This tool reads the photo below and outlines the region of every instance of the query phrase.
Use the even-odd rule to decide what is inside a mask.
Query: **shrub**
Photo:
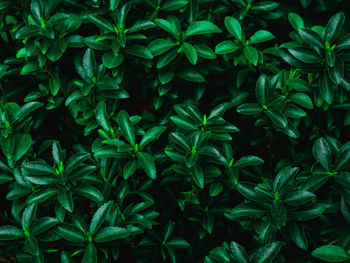
[[[0,176],[2,208],[0,214],[0,262],[203,262],[207,263],[330,262],[350,262],[350,143],[349,139],[350,109],[350,47],[349,20],[342,11],[349,13],[349,1],[301,0],[270,1],[238,0],[2,0],[0,4],[0,91]]]

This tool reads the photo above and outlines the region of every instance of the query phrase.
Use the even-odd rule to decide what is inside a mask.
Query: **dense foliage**
[[[283,0],[277,1],[249,0],[0,0],[0,7],[0,189],[0,262],[138,262],[270,263],[275,262],[350,262],[350,42],[350,5],[347,0]]]

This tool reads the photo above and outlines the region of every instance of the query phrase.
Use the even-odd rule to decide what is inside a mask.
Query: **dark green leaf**
[[[335,245],[326,245],[316,249],[312,252],[312,256],[316,257],[323,260],[330,262],[342,262],[350,258],[343,248]]]
[[[129,231],[128,233],[127,229],[118,227],[109,226],[104,228],[103,228],[99,231],[97,233],[94,238],[95,242],[99,243],[103,243],[112,241],[118,239],[124,238],[129,236]]]
[[[155,164],[154,159],[151,155],[145,152],[138,152],[137,154],[137,158],[138,162],[142,168],[151,179],[155,180],[157,175],[156,174],[156,168]]]

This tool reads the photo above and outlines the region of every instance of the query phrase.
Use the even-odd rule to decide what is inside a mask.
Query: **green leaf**
[[[129,45],[124,49],[126,53],[127,53],[134,56],[146,59],[153,59],[153,55],[150,50],[146,47],[142,45],[138,44],[132,44],[134,45]]]
[[[174,238],[167,242],[167,245],[171,247],[171,248],[178,249],[184,249],[190,247],[190,245],[187,241],[182,238],[178,237],[174,237]]]
[[[289,98],[295,103],[299,105],[308,109],[313,109],[313,105],[312,100],[309,95],[308,95],[304,93],[296,93],[289,96]]]
[[[247,182],[241,182],[237,184],[237,189],[241,195],[242,195],[249,200],[255,201],[259,201],[261,199],[261,195],[257,192],[255,190],[255,186],[253,183]]]
[[[156,168],[155,163],[153,157],[149,154],[145,152],[138,152],[137,157],[138,162],[142,168],[151,179],[155,180],[156,178]]]
[[[171,0],[173,1],[168,1],[163,4],[160,9],[164,11],[173,11],[178,10],[182,8],[188,4],[190,2],[187,0]]]
[[[130,121],[130,118],[128,114],[125,110],[121,110],[118,115],[118,121],[121,131],[121,132],[124,137],[131,145],[135,145],[135,130]]]
[[[242,246],[236,242],[232,241],[230,244],[230,250],[235,260],[240,263],[249,263],[249,257],[246,251],[243,246]]]
[[[56,226],[55,230],[56,234],[57,234],[66,240],[74,243],[78,243],[87,241],[86,238],[85,233],[81,231],[78,227],[68,224],[64,223],[57,226]]]
[[[126,181],[130,176],[134,174],[134,173],[139,167],[139,166],[138,162],[134,160],[135,161],[130,161],[125,164],[123,170],[123,176]]]
[[[192,167],[192,177],[196,185],[201,189],[205,188],[204,187],[204,176],[202,168],[199,164],[197,164]]]
[[[307,114],[307,113],[297,106],[292,104],[290,104],[286,106],[283,113],[286,117],[291,118],[301,118],[306,116]]]
[[[103,243],[112,241],[117,239],[121,239],[129,236],[129,232],[124,228],[116,227],[112,226],[108,226],[108,227],[103,228],[99,231],[97,233],[94,238],[94,241],[98,243]]]
[[[300,221],[309,221],[313,219],[318,218],[326,209],[324,205],[323,204],[313,203],[311,203],[313,204],[306,207],[302,210],[295,212],[291,213],[289,217],[294,218]]]
[[[174,132],[169,134],[169,138],[171,142],[179,146],[186,151],[190,152],[191,150],[191,148],[188,141],[186,137],[180,133],[174,133]]]
[[[28,75],[35,74],[38,70],[39,72],[40,68],[39,65],[35,62],[33,61],[31,61],[27,63],[22,67],[20,74],[21,75],[26,76],[24,75]]]
[[[99,28],[102,32],[106,32],[110,33],[114,32],[114,29],[111,23],[105,19],[104,18],[93,15],[89,15],[87,18],[89,21]]]
[[[109,147],[102,147],[97,149],[96,148],[94,155],[95,158],[124,158],[129,156],[129,154],[125,153],[118,152],[117,149]]]
[[[172,48],[176,46],[176,43],[172,40],[168,38],[158,38],[149,43],[147,47],[151,51],[154,56],[158,56],[161,55],[166,52]]]
[[[230,34],[236,38],[238,40],[242,40],[242,29],[240,23],[235,18],[228,16],[224,19],[225,25]]]
[[[28,173],[36,175],[56,174],[56,170],[52,167],[45,163],[41,161],[34,161],[30,162],[27,162],[22,164],[22,168],[28,172]]]
[[[7,70],[9,67],[9,65],[5,65],[0,63],[0,79],[5,75]]]
[[[200,45],[194,45],[195,48],[197,52],[199,57],[207,59],[209,59],[213,60],[217,58],[217,57],[214,51],[209,47],[203,44],[198,44]]]
[[[256,48],[249,46],[245,46],[243,50],[244,55],[247,60],[255,66],[257,65],[258,61],[258,52]]]
[[[274,39],[275,37],[272,33],[266,30],[259,30],[252,35],[249,40],[250,44],[255,44],[265,42]]]
[[[234,106],[232,102],[224,102],[214,107],[214,108],[210,113],[208,117],[208,120],[222,117],[225,113],[226,111],[230,109]]]
[[[294,206],[304,205],[305,204],[312,201],[316,196],[316,195],[310,192],[301,190],[299,191],[295,191],[287,194],[283,201],[284,202],[289,205]]]
[[[59,143],[60,142],[54,141],[52,147],[52,154],[54,161],[56,164],[56,165],[60,166],[61,165],[61,161],[63,161],[63,152]]]
[[[260,104],[265,105],[269,103],[271,94],[269,87],[269,81],[268,77],[264,74],[262,74],[259,78],[256,84],[255,90],[255,94],[257,99],[260,103]]]
[[[210,184],[210,196],[213,197],[218,195],[222,192],[223,188],[223,186],[220,182],[216,181],[215,181]]]
[[[297,167],[292,167],[294,168],[288,167],[286,167],[281,170],[278,173],[274,180],[273,186],[273,190],[274,192],[278,192],[281,189],[287,184],[295,177],[299,170],[299,168]]]
[[[117,9],[120,2],[120,0],[109,0],[109,8],[111,11],[115,11]]]
[[[325,245],[314,250],[311,254],[313,256],[320,259],[330,262],[342,262],[350,258],[343,248],[335,245]]]
[[[266,263],[273,262],[274,258],[275,259],[284,243],[280,242],[272,242],[260,248],[259,249],[255,255],[254,258],[256,263]]]
[[[13,158],[13,153],[15,146],[15,138],[12,136],[11,136],[7,138],[8,139],[2,138],[0,140],[1,148],[3,152],[7,159],[9,159],[9,160]]]
[[[324,48],[324,45],[320,36],[315,32],[309,29],[299,29],[298,32],[301,38],[307,42],[311,44],[320,48]]]
[[[304,250],[308,250],[308,241],[304,231],[304,227],[303,226],[296,223],[293,223],[289,229],[292,238],[295,244],[300,248]]]
[[[338,170],[342,168],[344,168],[348,166],[349,165],[350,157],[350,148],[345,148],[340,151],[335,160],[335,169]]]
[[[335,56],[334,65],[329,71],[329,76],[332,82],[337,85],[343,83],[344,71],[344,61],[337,56]],[[334,52],[331,53],[334,55]],[[345,86],[344,84],[343,86]]]
[[[28,26],[24,26],[18,30],[15,36],[16,39],[24,39],[30,37],[32,37],[38,34],[39,32],[39,28],[35,26],[30,25]],[[29,70],[27,67],[24,71],[23,69],[25,68],[22,69],[23,73],[20,73],[24,75],[28,73],[25,72]],[[31,65],[33,66],[37,64],[30,64]],[[28,65],[30,65],[29,64],[25,64]]]
[[[102,195],[98,189],[91,185],[85,184],[80,184],[73,188],[74,192],[76,192],[80,195],[87,197],[87,198],[96,202],[100,202],[103,200],[103,196]]]
[[[91,80],[93,80],[95,73],[96,63],[94,54],[93,49],[89,48],[88,48],[84,54],[82,62],[83,63],[82,65],[85,73],[87,77]]]
[[[334,90],[333,85],[330,80],[327,73],[325,72],[323,72],[320,77],[319,80],[319,86],[320,92],[325,101],[329,104],[331,104],[333,100],[334,94]]]
[[[100,101],[96,106],[95,113],[97,121],[101,126],[104,130],[108,131],[111,129],[108,116],[106,109],[106,105],[104,101]]]
[[[86,263],[97,263],[97,250],[95,246],[91,243],[89,243],[86,248],[84,253],[83,262]]]
[[[290,23],[294,30],[298,31],[300,29],[304,28],[304,24],[303,20],[298,14],[291,12],[292,13],[288,13],[288,19]]]
[[[335,62],[335,54],[334,52],[330,50],[326,50],[325,52],[326,62],[329,67],[333,67]]]
[[[301,47],[295,47],[287,50],[296,58],[301,61],[305,63],[314,64],[319,64],[321,61],[321,59],[318,53],[312,49],[311,48]]]
[[[37,208],[36,204],[32,204],[28,206],[27,206],[23,213],[22,218],[22,227],[28,230],[30,228],[33,221],[36,215]]]
[[[113,203],[111,202],[113,201],[109,201],[101,206],[94,214],[92,218],[89,230],[90,234],[93,235],[98,231],[105,219]]]
[[[178,77],[185,80],[192,82],[197,82],[199,83],[204,82],[206,81],[204,77],[198,72],[192,69],[187,69],[189,70],[180,71],[182,72],[177,73],[177,77]]]
[[[24,237],[23,232],[18,228],[14,226],[6,225],[0,227],[0,240],[3,241],[16,240],[21,238]]]
[[[196,21],[190,24],[190,25],[187,29],[185,34],[187,38],[188,37],[196,35],[209,34],[216,33],[220,33],[222,32],[220,28],[211,22],[209,21],[201,20],[203,21]]]
[[[35,236],[45,232],[46,231],[50,229],[59,223],[59,220],[55,218],[51,217],[43,217],[35,221],[34,222],[31,227],[31,233]]]
[[[4,10],[6,8],[11,4],[11,0],[3,0],[0,4],[0,10]]]
[[[247,203],[248,204],[243,203],[243,204],[238,205],[232,209],[230,213],[226,213],[225,215],[228,219],[233,220],[237,220],[248,217],[249,218],[259,218],[266,215],[266,210]]]
[[[330,166],[331,162],[331,149],[328,143],[325,138],[318,138],[313,145],[312,152],[314,157],[316,161],[320,163],[326,171],[329,171]]]
[[[273,109],[269,109],[265,112],[266,114],[272,122],[272,123],[278,127],[283,128],[287,128],[288,124],[286,117],[281,113]]]
[[[183,50],[186,56],[191,63],[191,64],[196,65],[198,60],[198,55],[196,50],[191,44],[187,42],[183,42],[182,47]]]
[[[143,136],[139,145],[139,149],[141,150],[149,144],[157,140],[166,129],[168,127],[164,126],[157,126],[150,128]]]
[[[31,2],[30,9],[34,17],[38,23],[40,23],[43,15],[43,6],[41,0],[32,0]]]
[[[180,38],[179,37],[180,32],[177,32],[177,30],[175,26],[167,20],[159,18],[158,17],[155,21],[156,25],[159,27],[163,30],[169,33],[176,39]]]
[[[237,108],[237,112],[242,114],[245,115],[256,115],[262,112],[264,112],[263,111],[262,107],[257,104],[253,103],[246,103],[241,105]]]
[[[271,223],[276,229],[280,230],[282,228],[280,227],[286,226],[286,211],[282,203],[278,200],[273,200],[272,203],[272,205],[270,209],[271,216],[270,219]]]
[[[38,240],[33,236],[27,236],[24,243],[24,247],[27,252],[33,255],[38,255],[39,253],[39,247]]]
[[[259,165],[264,163],[264,160],[256,156],[248,155],[250,156],[245,156],[241,158],[235,163],[234,164],[235,167],[242,168],[248,166],[255,165]]]
[[[113,52],[107,52],[103,54],[102,59],[103,64],[106,68],[110,69],[115,68],[122,64],[124,60],[124,58],[123,54],[118,54],[116,57]]]
[[[159,69],[163,68],[173,61],[178,55],[179,53],[174,49],[164,54],[159,58],[157,63],[156,68]]]
[[[173,122],[179,127],[182,129],[187,130],[197,130],[197,126],[188,121],[183,119],[178,116],[172,116],[171,115],[170,120]]]
[[[58,190],[54,188],[45,188],[36,191],[30,195],[26,201],[27,204],[40,203],[45,201],[51,197],[52,196],[57,194]]]
[[[37,109],[43,106],[44,104],[45,103],[33,101],[23,105],[19,110],[18,110],[16,118],[18,122],[19,121],[23,120],[26,117],[31,113]]]
[[[325,28],[324,35],[325,33],[325,39],[329,41],[329,42],[333,42],[338,36],[342,28],[342,26],[345,20],[345,16],[343,12],[339,12],[331,17],[331,18],[328,22]]]
[[[57,193],[57,198],[60,203],[64,209],[65,208],[68,212],[72,213],[73,211],[74,205],[71,191],[69,190],[62,190]]]
[[[264,11],[265,12],[274,10],[279,7],[279,3],[278,3],[274,1],[262,1],[260,2],[254,3],[253,7],[252,5],[252,10],[260,11]]]
[[[218,54],[226,54],[233,53],[240,49],[241,48],[238,44],[234,42],[229,40],[225,40],[216,45],[215,49],[215,53]]]

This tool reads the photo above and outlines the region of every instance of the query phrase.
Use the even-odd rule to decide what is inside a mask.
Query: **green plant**
[[[297,262],[350,262],[350,97],[350,42],[349,5],[347,1],[301,0],[271,1],[249,0],[2,0],[0,4],[0,199],[3,205],[0,214],[0,262],[138,262],[272,263]]]

